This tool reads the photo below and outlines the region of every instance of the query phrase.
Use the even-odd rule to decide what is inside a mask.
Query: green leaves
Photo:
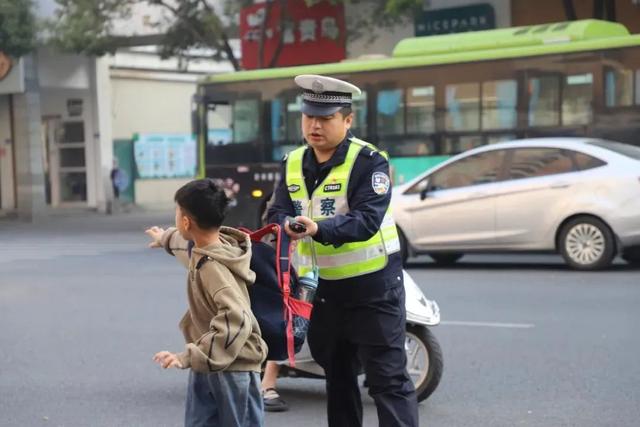
[[[116,38],[113,34],[113,20],[118,19],[124,19],[130,16],[131,6],[136,2],[132,0],[55,0],[59,7],[56,11],[56,19],[47,23],[51,42],[63,51],[101,56],[107,53],[112,53],[117,49]]]
[[[136,6],[155,8],[162,8],[169,20],[157,29],[162,35],[161,57],[182,56],[191,48],[203,48],[210,49],[212,59],[226,58],[231,61],[236,69],[240,68],[229,43],[229,39],[238,36],[239,13],[241,8],[253,4],[253,0],[228,0],[217,2],[202,0],[56,0],[58,7],[56,19],[50,22],[47,27],[52,40],[61,50],[92,55],[101,55],[114,52],[122,42],[122,38],[114,33],[114,21],[130,17],[132,9]],[[380,30],[389,29],[412,16],[415,9],[422,7],[422,0],[329,0],[335,3],[345,3],[345,7],[362,7],[363,12],[347,23],[347,33],[349,41],[368,36],[370,41]],[[16,0],[0,0],[0,4],[13,4]],[[311,6],[318,0],[304,0]]]
[[[30,52],[35,48],[36,34],[37,31],[35,18],[33,14],[31,0],[0,0],[0,51],[13,58],[18,58]]]

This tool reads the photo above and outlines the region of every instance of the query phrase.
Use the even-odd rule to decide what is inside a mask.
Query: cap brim
[[[347,105],[325,105],[314,103],[302,102],[301,108],[301,112],[306,115],[311,116],[329,116],[334,114]]]

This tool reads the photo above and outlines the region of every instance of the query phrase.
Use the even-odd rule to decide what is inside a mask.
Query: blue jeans
[[[259,374],[255,372],[233,372],[199,373],[190,370],[185,415],[185,427],[206,427],[210,426],[233,427],[263,427],[264,419],[263,404]]]

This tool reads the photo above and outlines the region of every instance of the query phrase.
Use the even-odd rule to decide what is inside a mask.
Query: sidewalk
[[[174,223],[174,213],[173,208],[166,208],[149,210],[135,207],[129,212],[122,212],[111,214],[105,214],[89,209],[52,209],[36,221],[32,223],[23,221],[17,218],[7,217],[0,217],[0,242],[9,237],[14,237],[26,234],[43,233],[47,235],[70,234],[82,234],[136,232],[142,231],[147,227],[153,225],[168,226]]]

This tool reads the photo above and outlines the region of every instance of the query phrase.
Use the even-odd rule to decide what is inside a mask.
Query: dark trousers
[[[328,426],[333,427],[351,427],[362,426],[362,405],[357,376],[364,368],[369,388],[369,394],[375,401],[380,427],[418,427],[418,416],[417,401],[414,386],[406,370],[405,335],[405,301],[404,288],[400,285],[382,292],[377,296],[344,300],[339,293],[329,289],[321,283],[314,306],[308,335],[310,348],[314,358],[324,369],[327,377],[328,413]]]

